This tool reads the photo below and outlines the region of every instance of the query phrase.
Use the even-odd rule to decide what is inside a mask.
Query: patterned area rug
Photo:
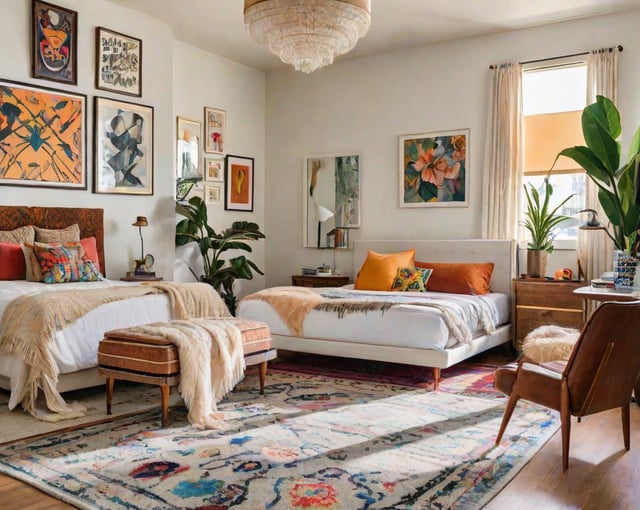
[[[265,398],[259,398],[255,376],[247,377],[219,407],[226,412],[225,431],[199,431],[186,425],[184,409],[172,410],[172,427],[163,430],[159,425],[159,412],[155,410],[76,430],[0,447],[0,471],[20,479],[60,499],[85,509],[275,509],[310,508],[335,509],[474,509],[483,507],[524,465],[559,427],[556,413],[520,402],[500,446],[493,445],[506,401],[484,384],[491,371],[486,367],[471,374],[450,375],[442,383],[443,391],[435,392],[419,387],[273,370],[268,376]]]

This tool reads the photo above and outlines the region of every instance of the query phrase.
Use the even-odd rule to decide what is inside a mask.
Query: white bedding
[[[458,344],[443,320],[441,312],[433,308],[407,304],[401,304],[383,311],[374,311],[350,313],[339,319],[335,312],[311,310],[303,322],[304,337],[378,345],[442,350]],[[388,292],[354,291],[347,285],[348,291],[368,295],[375,301],[375,296],[404,296],[413,300],[425,300],[444,299],[455,302],[459,307],[459,312],[475,337],[486,334],[478,325],[478,318],[474,310],[473,301],[481,301],[482,305],[489,309],[495,326],[508,323],[510,315],[509,296],[498,293],[491,293],[484,296],[465,296],[454,294],[431,292],[420,293],[410,292]],[[274,335],[295,336],[270,304],[261,300],[244,300],[239,303],[238,316],[266,322]],[[337,289],[315,288],[317,292],[332,292]]]
[[[148,295],[131,299],[112,302],[98,307],[73,324],[57,332],[55,338],[55,349],[53,353],[61,374],[73,372],[97,366],[97,353],[99,343],[105,331],[113,329],[133,326],[156,321],[166,321],[171,319],[171,306],[168,293]],[[58,291],[77,289],[92,289],[116,286],[139,285],[139,283],[108,280],[97,282],[83,282],[52,285],[21,280],[0,282],[0,318],[8,302],[19,296],[30,293],[49,292],[53,295]],[[9,407],[13,408],[19,395],[21,395],[26,373],[26,365],[17,356],[0,355],[0,374],[11,379],[11,395]]]

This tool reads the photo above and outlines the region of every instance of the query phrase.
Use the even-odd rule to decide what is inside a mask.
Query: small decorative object
[[[87,189],[86,171],[86,95],[77,94],[15,82],[0,80],[0,156],[0,184],[78,189]]]
[[[200,122],[182,117],[177,117],[177,156],[176,173],[178,178],[198,178],[202,181],[203,173],[200,164],[201,132],[201,126]]]
[[[77,12],[69,9],[38,0],[32,0],[32,73],[33,77],[77,85]]]
[[[141,255],[140,259],[136,259],[135,262],[134,274],[138,275],[145,274],[150,274],[148,268],[149,267],[153,268],[154,259],[152,255],[148,254],[145,257],[144,252],[144,243],[142,233],[142,227],[148,227],[148,221],[146,217],[142,216],[138,216],[136,220],[132,225],[138,227],[141,244]]]
[[[224,160],[219,158],[208,157],[204,156],[205,172],[205,177],[206,181],[217,182],[224,182]]]
[[[573,272],[571,268],[563,268],[555,271],[554,276],[554,280],[569,281],[573,280]]]
[[[95,143],[96,173],[94,181],[94,193],[104,193],[144,195],[153,195],[153,107],[99,97],[95,97]]]
[[[204,151],[207,153],[215,153],[220,154],[224,153],[224,144],[226,140],[225,136],[226,124],[226,112],[222,110],[218,110],[213,108],[205,107],[204,109],[205,123],[205,140]]]
[[[253,211],[254,166],[254,159],[240,156],[227,155],[225,159],[225,210],[248,211]]]
[[[207,204],[217,205],[222,203],[221,199],[222,193],[222,184],[206,184],[205,189],[205,195]]]
[[[96,67],[95,84],[96,88],[128,95],[140,97],[142,93],[142,40],[102,27],[96,27]]]
[[[400,135],[399,140],[399,173],[400,207],[468,207],[468,180],[469,128],[460,130],[410,135]]]
[[[527,259],[527,273],[529,277],[540,278],[545,277],[548,254],[553,251],[553,229],[563,221],[570,219],[566,216],[556,213],[568,200],[572,198],[573,194],[567,197],[554,208],[550,209],[549,203],[553,190],[548,175],[544,180],[544,198],[541,204],[539,191],[532,185],[524,186],[527,203],[524,225],[531,235],[531,240],[528,244]]]
[[[636,255],[632,255],[628,252],[620,250],[614,250],[614,258],[613,262],[614,272],[614,288],[621,291],[629,290],[630,292],[634,287],[637,269],[640,260]]]
[[[317,268],[317,274],[322,275],[332,274],[331,273],[331,268],[327,264],[323,263],[323,265]]]

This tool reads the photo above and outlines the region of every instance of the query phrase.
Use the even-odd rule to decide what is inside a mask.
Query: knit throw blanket
[[[228,393],[244,376],[244,359],[242,334],[231,319],[196,318],[188,320],[174,320],[170,322],[161,322],[127,328],[126,333],[127,338],[159,336],[177,345],[180,362],[180,385],[179,390],[189,411],[188,420],[196,428],[204,429],[221,428],[225,414],[217,411],[216,403]],[[117,337],[118,329],[110,333]]]
[[[304,336],[303,323],[306,316],[311,310],[335,312],[340,319],[346,314],[365,313],[378,310],[382,313],[394,306],[409,305],[435,309],[439,311],[452,336],[460,343],[467,344],[472,340],[472,331],[460,312],[460,307],[454,300],[438,299],[422,299],[397,293],[393,295],[381,294],[371,294],[338,290],[320,293],[303,287],[274,287],[248,295],[243,300],[257,299],[268,302],[275,310],[295,336]],[[465,302],[473,311],[480,326],[488,334],[496,330],[489,307],[482,299],[466,298]]]
[[[56,389],[59,371],[51,351],[54,346],[54,337],[57,330],[73,323],[85,314],[103,304],[126,299],[165,292],[169,293],[172,301],[174,319],[186,319],[199,316],[230,316],[229,312],[222,300],[212,287],[203,283],[146,282],[139,286],[121,286],[99,289],[57,291],[54,295],[48,292],[21,296],[10,302],[4,310],[0,331],[0,351],[20,357],[29,367],[24,393],[21,399],[24,410],[36,417],[49,421],[82,416],[87,412],[82,406],[67,404]],[[49,414],[36,409],[38,387],[42,388],[48,410],[55,414]]]

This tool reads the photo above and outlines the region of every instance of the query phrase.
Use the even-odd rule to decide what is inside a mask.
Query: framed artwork
[[[77,84],[77,24],[78,12],[38,0],[32,0],[32,73],[33,77],[66,83]]]
[[[208,204],[212,204],[214,205],[222,203],[222,184],[220,183],[218,184],[207,184],[205,187],[205,200]]]
[[[99,89],[134,96],[141,97],[142,93],[142,40],[102,27],[96,27],[96,64],[95,87]]]
[[[204,156],[205,178],[206,181],[219,182],[224,182],[224,160],[220,158],[205,157]]]
[[[176,151],[177,155],[176,170],[177,177],[183,179],[190,179],[200,181],[204,178],[200,160],[201,132],[201,123],[195,120],[182,117],[177,117],[177,144]]]
[[[360,224],[360,191],[361,169],[361,155],[354,151],[346,152],[312,155],[305,157],[303,171],[303,238],[305,247],[323,248],[332,242],[325,235],[337,229],[359,228]]]
[[[153,107],[100,97],[95,97],[95,116],[94,143],[95,164],[94,193],[153,195]]]
[[[220,154],[224,153],[224,149],[226,124],[226,112],[222,110],[206,107],[204,108],[205,126],[205,142],[204,151],[207,153],[215,153]]]
[[[245,157],[231,155],[227,155],[225,159],[225,210],[248,211],[253,211],[254,171],[254,159]]]
[[[403,135],[399,136],[399,173],[400,207],[468,207],[468,163],[469,129],[419,134]]]
[[[86,95],[73,93],[0,79],[0,184],[77,189],[87,189],[86,168]]]

